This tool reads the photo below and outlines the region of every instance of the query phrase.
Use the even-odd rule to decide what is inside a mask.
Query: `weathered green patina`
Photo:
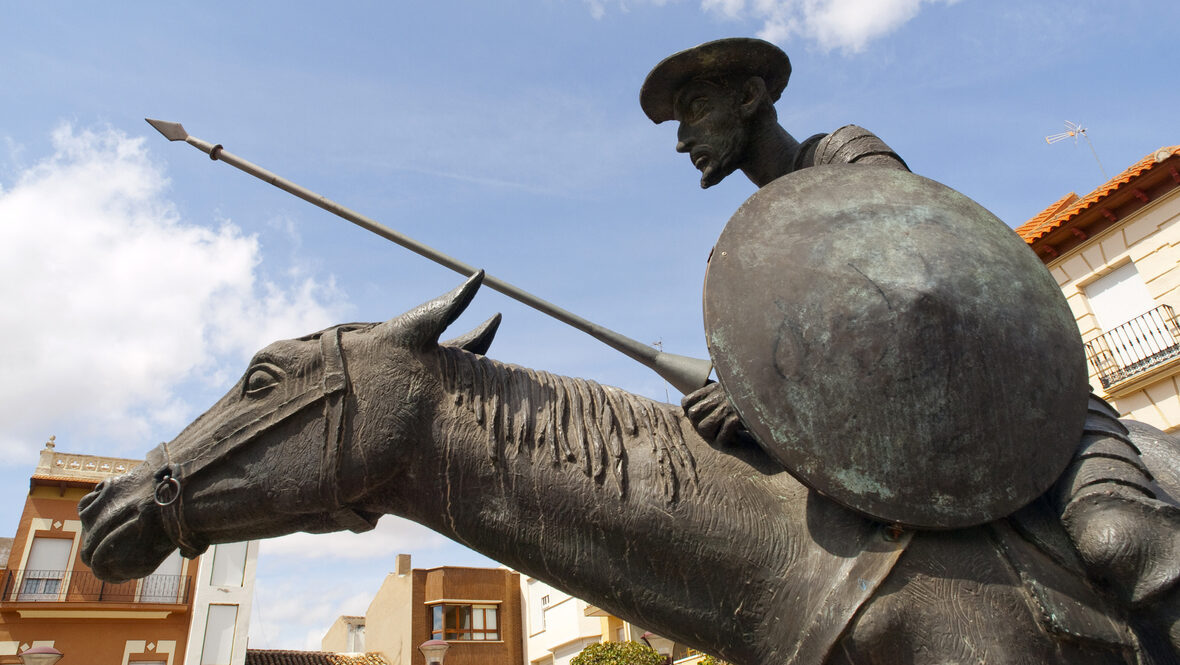
[[[980,524],[1009,514],[1048,490],[1069,462],[1082,432],[1088,389],[1083,346],[1067,302],[1046,269],[1010,229],[977,203],[945,186],[903,170],[843,165],[806,168],[778,179],[752,195],[727,224],[709,262],[704,303],[708,342],[720,381],[748,429],[772,455],[803,482],[848,507],[882,521],[927,528],[954,528]]]

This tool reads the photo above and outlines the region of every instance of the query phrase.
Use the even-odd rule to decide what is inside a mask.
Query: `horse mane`
[[[504,456],[515,457],[528,448],[547,454],[533,460],[548,459],[554,468],[564,464],[577,465],[585,475],[603,485],[609,477],[623,497],[627,491],[627,439],[646,440],[657,462],[664,496],[669,503],[676,502],[683,490],[697,483],[695,461],[686,443],[680,424],[671,411],[652,401],[613,387],[604,386],[589,380],[567,377],[499,362],[454,347],[440,346],[440,371],[444,389],[452,398],[455,406],[469,409],[486,435],[487,452],[492,462],[497,464]]]

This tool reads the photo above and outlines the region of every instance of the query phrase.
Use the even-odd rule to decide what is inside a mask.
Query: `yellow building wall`
[[[1061,288],[1077,321],[1083,340],[1088,342],[1102,334],[1085,293],[1086,286],[1130,262],[1134,263],[1152,297],[1159,305],[1169,305],[1180,311],[1180,189],[1173,189],[1164,196],[1150,203],[1118,223],[1050,262],[1048,268]],[[1180,360],[1174,360],[1102,390],[1095,367],[1089,367],[1091,384],[1097,394],[1111,402],[1123,416],[1144,422],[1169,432],[1180,428]]]
[[[395,572],[387,575],[366,612],[365,641],[365,651],[383,653],[391,663],[410,664],[417,647],[423,640],[415,642],[412,629],[413,611],[425,611],[413,603],[413,577],[408,570],[401,574]]]

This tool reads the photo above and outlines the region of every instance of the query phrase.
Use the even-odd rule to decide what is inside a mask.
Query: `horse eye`
[[[264,367],[258,367],[251,370],[247,377],[244,386],[244,394],[252,396],[260,396],[268,391],[279,383],[279,379],[271,369]]]

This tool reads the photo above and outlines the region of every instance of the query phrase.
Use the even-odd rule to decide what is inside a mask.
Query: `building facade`
[[[1085,344],[1093,391],[1113,404],[1122,415],[1174,433],[1180,426],[1180,330],[1176,316],[1180,300],[1180,146],[1160,148],[1082,198],[1070,193],[1016,229],[1047,266],[1067,298]]]
[[[174,552],[151,576],[117,585],[101,581],[80,561],[81,525],[77,510],[78,501],[102,481],[138,466],[139,460],[59,453],[52,438],[43,451],[30,481],[30,489],[6,563],[0,573],[0,665],[19,663],[18,653],[35,646],[51,646],[64,654],[60,665],[109,664],[118,665],[243,665],[257,543],[216,546],[199,558],[187,561]]]
[[[518,573],[502,568],[441,567],[429,569],[412,569],[409,554],[399,554],[395,571],[387,576],[363,617],[347,616],[338,618],[321,642],[322,651],[339,653],[360,652],[378,653],[394,665],[425,665],[425,660],[416,647],[432,639],[446,640],[450,645],[445,658],[446,665],[519,665],[524,662],[522,617]]]
[[[521,594],[523,601],[527,663],[535,665],[567,665],[585,646],[602,641],[625,641],[638,638],[643,633],[580,599],[569,595],[536,578],[521,576]]]
[[[429,639],[445,640],[450,645],[445,657],[446,665],[566,665],[588,645],[606,641],[629,641],[644,642],[683,665],[693,662],[686,647],[644,630],[539,580],[504,568],[443,567],[413,570],[409,554],[399,554],[395,571],[386,577],[363,616],[339,616],[320,642],[323,652],[341,654],[377,654],[393,665],[426,665],[417,647]]]
[[[599,642],[645,642],[661,654],[680,664],[688,654],[688,648],[621,619],[585,601],[570,595],[538,579],[522,575],[521,582],[525,631],[525,665],[566,665],[588,645]]]

